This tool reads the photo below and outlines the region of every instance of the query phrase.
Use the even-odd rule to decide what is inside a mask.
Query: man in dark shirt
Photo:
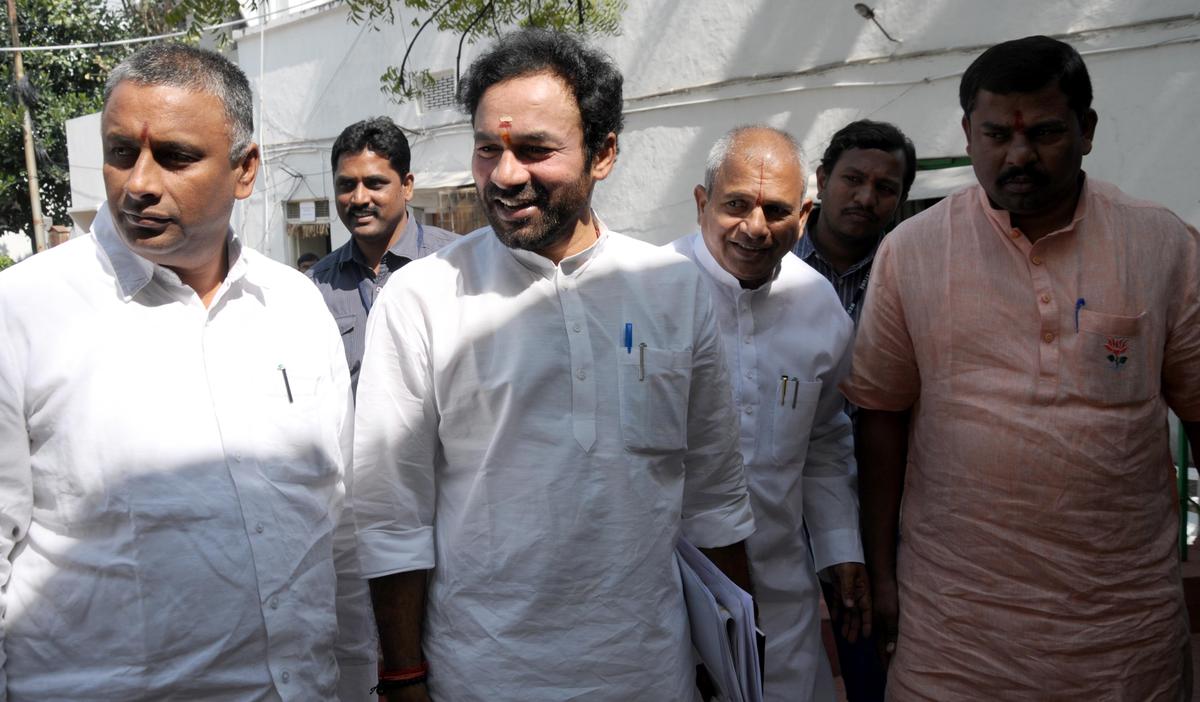
[[[804,234],[793,249],[794,253],[831,282],[847,312],[857,327],[875,253],[887,225],[893,221],[915,177],[916,164],[914,144],[898,129],[889,123],[861,120],[849,124],[834,134],[817,170],[818,196],[822,207],[808,218]],[[874,640],[857,637],[852,641],[843,635],[842,622],[835,621],[834,632],[840,666],[848,700],[852,702],[882,702],[887,674],[876,652]],[[823,581],[824,596],[837,620],[840,598],[835,588]],[[856,409],[847,402],[846,411],[853,419]]]
[[[817,170],[818,197],[822,206],[808,220],[805,232],[793,249],[795,254],[819,272],[833,284],[847,312],[857,326],[875,252],[887,225],[891,223],[906,198],[915,176],[916,158],[913,143],[898,129],[890,123],[860,120],[849,124],[834,134]]]
[[[407,204],[413,195],[414,177],[410,170],[410,148],[403,131],[387,117],[377,117],[351,124],[337,138],[332,148],[331,159],[338,216],[352,235],[349,241],[323,258],[307,272],[316,283],[339,326],[355,393],[364,349],[366,320],[372,303],[390,275],[410,261],[430,254],[459,238],[453,232],[420,223],[408,212]]]

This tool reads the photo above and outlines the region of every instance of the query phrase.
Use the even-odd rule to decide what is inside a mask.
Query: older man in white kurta
[[[731,371],[734,405],[739,417],[739,437],[758,528],[747,544],[766,642],[764,694],[770,701],[833,700],[832,677],[820,637],[819,590],[814,569],[862,561],[850,423],[837,387],[848,371],[853,325],[827,280],[789,252],[808,207],[803,201],[803,174],[795,147],[788,135],[764,128],[743,128],[726,135],[712,150],[707,186],[696,186],[701,232],[678,239],[670,246],[692,259],[705,274]]]

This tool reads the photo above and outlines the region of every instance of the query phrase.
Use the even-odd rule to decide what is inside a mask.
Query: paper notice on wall
[[[316,220],[316,205],[315,201],[303,201],[299,203],[299,218],[301,222],[312,222]]]

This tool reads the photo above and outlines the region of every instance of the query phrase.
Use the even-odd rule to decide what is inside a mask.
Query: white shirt
[[[352,527],[334,537],[343,502],[343,473],[351,440],[348,373],[336,328],[318,292],[304,276],[229,240],[230,270],[209,308],[173,272],[133,254],[115,231],[106,209],[100,211],[91,234],[37,255],[0,274],[0,581],[3,587],[5,673],[8,700],[326,700],[337,696],[335,641],[341,627],[340,659],[345,683],[364,701],[374,680],[372,628],[364,581],[356,576]],[[293,401],[288,399],[280,366],[286,369]],[[334,549],[341,548],[336,578]]]
[[[371,312],[356,420],[356,515],[363,574],[370,578],[431,567],[424,643],[434,701],[690,700],[695,692],[688,625],[672,549],[681,533],[702,548],[742,541],[753,527],[720,344],[708,295],[694,266],[676,254],[606,231],[592,247],[555,265],[537,254],[508,249],[486,228],[394,274]],[[625,323],[632,323],[632,352],[624,344]]]
[[[833,700],[832,678],[820,637],[819,590],[814,571],[843,562],[864,562],[857,519],[859,515],[850,421],[843,411],[844,400],[837,387],[849,369],[853,324],[828,281],[791,253],[785,255],[773,279],[750,291],[716,262],[698,232],[668,245],[692,259],[705,272],[731,372],[734,405],[740,418],[740,441],[758,528],[747,544],[762,626],[767,640],[764,690],[767,701]]]

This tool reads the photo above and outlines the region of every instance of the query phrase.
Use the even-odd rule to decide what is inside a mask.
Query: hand
[[[885,669],[889,666],[890,661],[896,650],[898,635],[898,590],[895,578],[881,578],[877,576],[873,584],[874,607],[879,654]]]
[[[380,702],[431,702],[426,685],[424,683],[403,688],[385,695],[379,695]]]
[[[870,584],[865,565],[858,563],[848,562],[831,566],[827,571],[833,582],[838,595],[831,613],[835,623],[840,621],[843,638],[852,644],[856,641],[861,630],[863,637],[871,636],[873,610]]]

